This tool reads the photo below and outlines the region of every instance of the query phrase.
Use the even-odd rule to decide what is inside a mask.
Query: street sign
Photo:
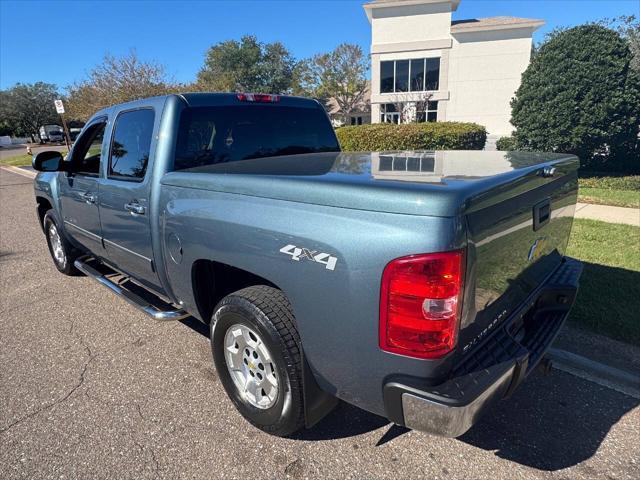
[[[55,100],[54,102],[56,110],[58,114],[63,114],[65,113],[64,106],[62,100]]]

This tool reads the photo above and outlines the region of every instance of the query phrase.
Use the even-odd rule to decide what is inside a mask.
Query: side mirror
[[[62,153],[55,151],[43,151],[33,156],[32,165],[35,171],[48,172],[63,171],[64,169]]]

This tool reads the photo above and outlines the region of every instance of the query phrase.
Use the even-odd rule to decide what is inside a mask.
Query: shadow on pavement
[[[545,376],[535,373],[526,380],[510,399],[500,402],[477,424],[458,440],[485,450],[492,450],[499,457],[542,470],[553,471],[573,466],[586,460],[594,455],[612,427],[628,412],[637,407],[640,402],[628,396],[565,373],[554,371],[551,375]]]
[[[640,402],[633,398],[566,373],[555,371],[547,377],[535,372],[524,382],[511,398],[497,403],[473,428],[455,441],[460,441],[484,450],[494,451],[498,457],[541,470],[553,471],[571,467],[588,459],[594,455],[612,427],[627,413],[637,407]],[[406,433],[409,429],[388,423],[387,419],[370,413],[340,401],[337,407],[314,427],[300,432],[291,438],[299,440],[318,441],[346,438],[363,434],[390,425],[375,445],[380,446]],[[208,337],[208,326],[191,317],[181,322],[199,334]],[[429,441],[429,435],[425,433],[425,442]]]

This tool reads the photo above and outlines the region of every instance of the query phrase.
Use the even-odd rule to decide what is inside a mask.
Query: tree
[[[68,87],[68,108],[70,117],[82,120],[86,120],[98,110],[115,104],[152,96],[162,95],[178,91],[180,87],[167,77],[164,66],[154,62],[141,61],[133,49],[129,54],[119,58],[108,54],[104,58],[102,63],[91,70],[87,79]]]
[[[366,100],[366,94],[368,87],[366,75],[370,64],[359,45],[345,43],[340,45],[330,53],[316,55],[312,59],[304,61],[297,67],[294,78],[295,78],[294,92],[316,98],[326,103],[331,99],[337,106],[337,113],[341,115],[344,121],[352,113],[368,108]]]
[[[515,138],[521,149],[574,153],[579,156],[585,167],[593,169],[640,169],[640,161],[637,157],[637,143],[640,126],[640,80],[637,72],[630,68],[632,55],[628,45],[616,32],[598,25],[589,24],[558,32],[546,39],[522,76],[522,82],[512,102],[512,123],[516,128]]]
[[[54,102],[59,96],[55,85],[42,82],[31,84],[19,83],[7,90],[0,93],[0,117],[4,125],[4,130],[9,132],[15,136],[31,136],[32,142],[39,133],[39,127],[46,124],[55,124],[60,121],[55,109]]]
[[[628,16],[624,15],[616,18],[602,20],[599,24],[616,31],[628,44],[633,57],[631,65],[636,71],[640,71],[640,21],[633,15]]]
[[[203,67],[198,74],[196,86],[199,90],[208,91],[241,91],[280,94],[290,92],[293,70],[296,62],[282,43],[278,42],[266,44],[259,42],[255,36],[248,35],[241,37],[240,41],[232,40],[223,41],[213,46],[207,51]]]

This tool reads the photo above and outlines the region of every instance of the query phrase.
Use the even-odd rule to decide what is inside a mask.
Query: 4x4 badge
[[[325,265],[325,268],[334,271],[338,258],[329,254],[289,244],[280,249],[280,252],[291,256],[292,260],[299,261],[302,259],[308,260]]]

